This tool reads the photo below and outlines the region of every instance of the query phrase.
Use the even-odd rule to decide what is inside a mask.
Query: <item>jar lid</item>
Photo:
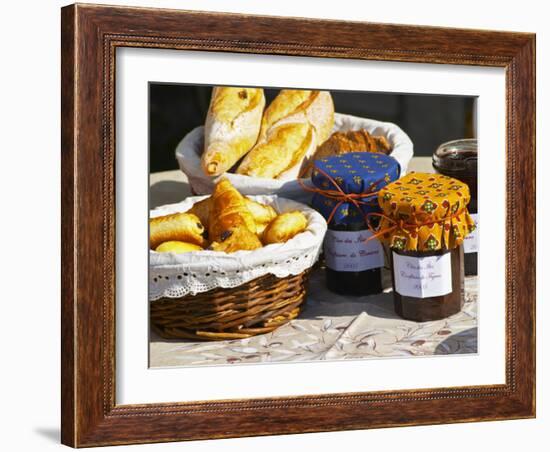
[[[380,189],[398,178],[400,174],[400,165],[394,158],[380,153],[356,152],[319,159],[314,162],[311,180],[313,184],[317,189],[312,201],[312,207],[319,211],[326,219],[330,219],[332,224],[352,225],[364,221],[364,215],[369,212],[379,211],[376,194]],[[345,194],[358,195],[364,194],[365,196],[354,196],[355,203],[340,194],[339,189]]]
[[[477,175],[478,143],[476,138],[470,139],[462,139],[445,142],[439,146],[432,156],[432,164],[438,171],[442,171],[447,173],[451,173],[455,172],[467,175]]]
[[[468,186],[464,183],[447,175],[420,173],[411,173],[381,189],[378,194],[378,201],[383,213],[379,227],[380,239],[394,249],[410,251],[430,251],[442,249],[451,249],[459,246],[467,235],[475,229],[475,223],[468,213],[467,206],[470,200],[470,194]]]
[[[320,189],[335,190],[335,182],[344,193],[369,193],[377,190],[388,183],[398,178],[400,173],[400,164],[392,157],[381,153],[359,152],[353,152],[345,154],[327,157],[315,160],[313,164],[313,169],[311,178],[313,185]]]

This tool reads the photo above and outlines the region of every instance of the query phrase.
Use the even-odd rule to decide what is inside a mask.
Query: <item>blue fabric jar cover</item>
[[[359,201],[360,212],[354,202],[344,200],[317,192],[312,197],[312,207],[318,211],[328,220],[335,209],[329,225],[351,226],[365,223],[365,214],[372,212],[380,212],[376,192],[391,182],[399,178],[400,172],[400,164],[392,157],[381,153],[355,152],[315,160],[311,179],[314,186],[318,189],[333,192],[338,189],[335,184],[346,194],[367,194],[367,196],[354,198]]]

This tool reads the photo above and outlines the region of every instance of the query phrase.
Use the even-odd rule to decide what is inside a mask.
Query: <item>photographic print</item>
[[[62,8],[62,207],[61,436],[63,444],[80,447],[527,418],[535,416],[535,35],[527,33],[76,4]],[[478,161],[478,144],[485,148]]]
[[[476,97],[461,96],[237,86],[204,86],[150,82],[149,87],[149,367],[209,366],[313,361],[427,357],[478,353],[478,245]]]

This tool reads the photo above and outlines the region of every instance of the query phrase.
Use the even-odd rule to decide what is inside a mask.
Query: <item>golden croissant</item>
[[[329,137],[334,124],[334,107],[330,93],[326,91],[292,90],[282,90],[279,94],[267,108],[262,119],[262,125],[257,143],[244,158],[237,169],[237,173],[256,177],[269,178],[296,178],[318,146]]]
[[[211,197],[209,197],[204,199],[193,204],[193,206],[187,212],[195,215],[199,218],[201,223],[208,229],[208,224],[211,202]]]
[[[157,248],[161,243],[169,241],[181,241],[203,246],[206,244],[205,236],[207,232],[197,216],[189,213],[175,213],[164,216],[149,219],[150,239],[150,247],[153,249]]]
[[[232,225],[225,229],[223,233],[218,237],[216,241],[211,242],[208,248],[209,250],[220,251],[229,253],[241,250],[254,250],[262,247],[262,244],[255,232],[253,232],[242,222],[237,219],[237,220],[232,221]]]
[[[275,210],[272,206],[267,205],[257,202],[245,197],[245,202],[246,206],[251,213],[255,223],[256,229],[255,231],[258,236],[261,236],[263,232],[269,223],[277,216],[277,212]]]
[[[261,247],[262,245],[255,232],[256,226],[253,218],[245,203],[245,199],[233,186],[227,179],[222,179],[215,187],[211,199],[211,204],[209,216],[209,237],[212,242],[211,249],[221,250],[229,252],[241,249],[255,249]],[[226,246],[222,243],[227,241]]]
[[[229,170],[239,159],[253,147],[257,140],[261,124],[262,115],[265,104],[265,97],[262,89],[254,88],[222,87],[215,87],[212,92],[211,100],[205,124],[205,138],[204,149],[201,161],[202,167],[206,175],[213,176],[218,176]]]
[[[267,224],[277,216],[277,214],[273,207],[257,202],[246,197],[244,198],[245,205],[252,215],[256,226],[255,233],[261,235]],[[198,216],[202,224],[208,228],[209,215],[211,206],[211,196],[194,204],[188,212]]]
[[[268,225],[263,234],[263,242],[265,245],[275,243],[282,243],[287,241],[305,230],[308,224],[307,219],[303,213],[299,211],[292,211],[290,212],[284,213],[278,216]]]

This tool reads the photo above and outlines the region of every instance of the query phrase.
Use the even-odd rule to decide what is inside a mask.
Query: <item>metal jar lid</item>
[[[434,153],[432,159],[433,168],[442,173],[458,173],[475,175],[477,172],[478,146],[477,139],[474,138],[470,139],[462,139],[446,142],[440,145]]]

